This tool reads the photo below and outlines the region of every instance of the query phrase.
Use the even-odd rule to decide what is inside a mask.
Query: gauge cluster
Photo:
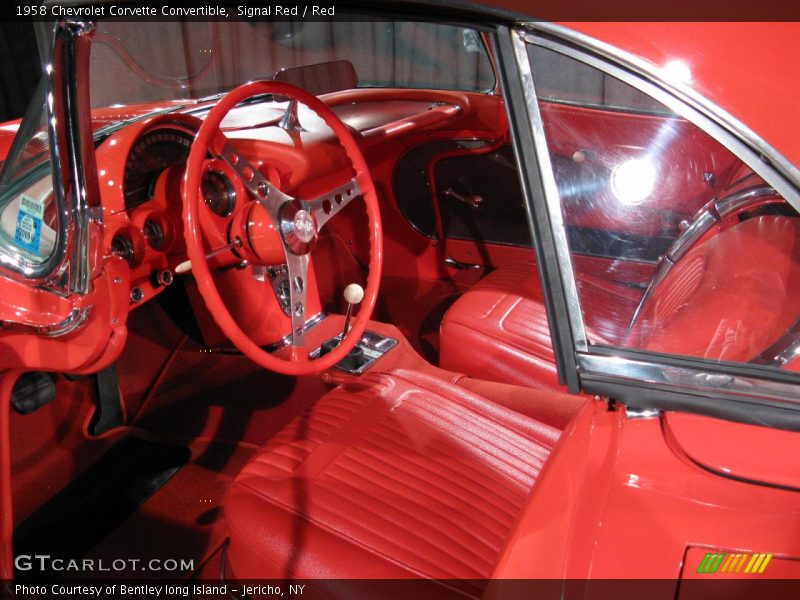
[[[185,248],[183,240],[181,186],[186,162],[200,121],[189,115],[169,114],[138,122],[113,133],[98,146],[96,156],[104,214],[105,245],[107,256],[119,257],[129,266],[131,274],[130,303],[134,305],[147,301],[172,283],[174,266],[185,259]]]
[[[149,131],[140,136],[131,149],[126,161],[123,184],[125,209],[130,211],[153,197],[155,184],[160,174],[170,167],[186,162],[194,136],[187,130],[174,127],[164,127]]]

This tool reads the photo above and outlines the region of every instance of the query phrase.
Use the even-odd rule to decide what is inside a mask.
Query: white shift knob
[[[355,283],[351,283],[345,287],[343,295],[346,301],[351,304],[359,304],[363,300],[364,296],[364,289],[360,285]]]

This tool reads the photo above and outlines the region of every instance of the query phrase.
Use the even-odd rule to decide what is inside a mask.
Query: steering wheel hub
[[[285,244],[295,255],[303,255],[309,253],[316,243],[318,235],[316,220],[312,212],[304,208],[297,200],[284,204],[280,210],[280,229]]]

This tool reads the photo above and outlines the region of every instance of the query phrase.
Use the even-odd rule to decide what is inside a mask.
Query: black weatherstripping
[[[748,397],[740,391],[726,389],[724,385],[676,389],[674,384],[640,381],[633,375],[629,378],[613,374],[591,370],[584,366],[581,373],[581,387],[587,393],[616,399],[633,409],[653,409],[685,412],[733,421],[793,431],[800,431],[800,413],[793,402],[784,400],[772,400],[760,397]],[[660,354],[650,351],[593,345],[591,355],[626,360],[632,365],[658,362],[667,373],[673,368],[677,372],[688,373],[693,372],[701,380],[709,375],[749,378],[753,380],[760,379],[783,386],[796,384],[796,373],[771,367],[766,373],[764,366],[750,363],[738,363],[718,362],[702,358]],[[748,391],[757,396],[760,388],[754,385]]]
[[[665,387],[634,381],[629,381],[593,373],[585,373],[580,377],[585,392],[616,399],[630,409],[671,411],[695,414],[742,423],[800,432],[800,412],[789,406],[763,400],[747,401],[734,395],[726,395],[723,390],[688,390],[674,391]]]
[[[50,554],[50,558],[79,559],[133,513],[183,466],[190,460],[191,452],[187,447],[129,437],[115,444],[97,461],[16,528],[14,534],[14,556]],[[58,577],[56,572],[43,572],[36,570],[38,563],[34,562],[32,570],[18,571],[15,577],[20,580]]]

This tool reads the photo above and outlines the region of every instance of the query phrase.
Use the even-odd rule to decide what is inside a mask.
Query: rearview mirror
[[[295,85],[317,96],[334,92],[355,88],[358,84],[358,78],[353,64],[347,60],[335,61],[284,69],[275,74],[273,79]]]

